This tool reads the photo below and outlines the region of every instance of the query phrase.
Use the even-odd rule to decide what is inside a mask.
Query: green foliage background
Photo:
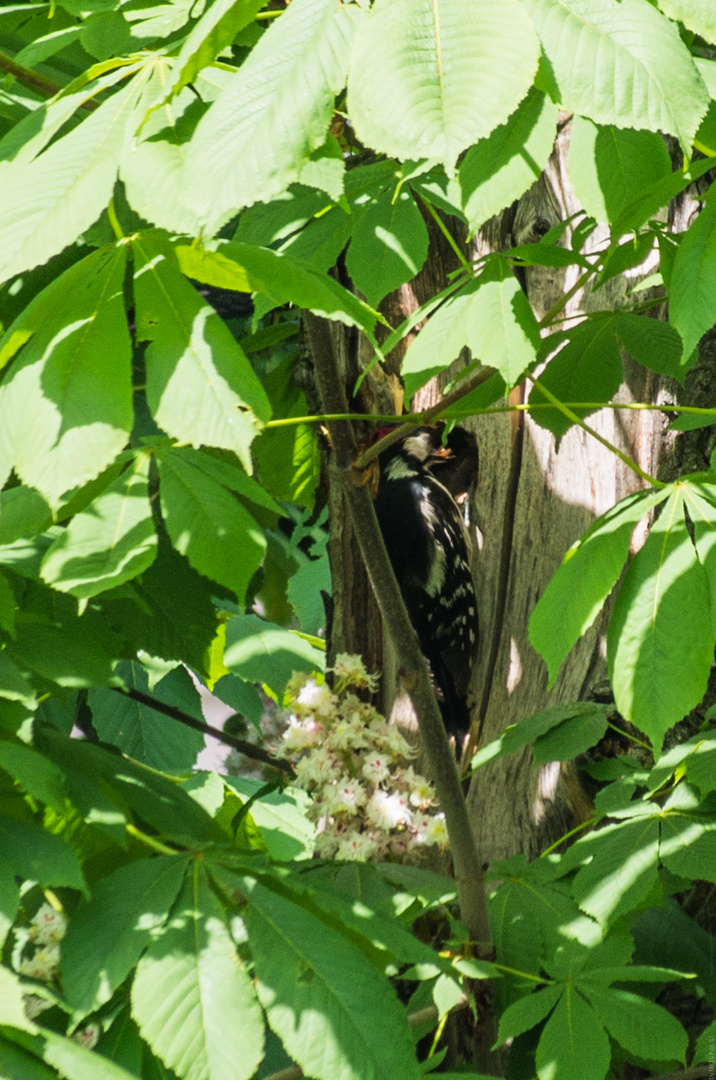
[[[708,0],[296,0],[264,6],[258,0],[56,0],[0,7],[0,509],[0,1075],[14,1079],[250,1080],[295,1063],[316,1080],[408,1080],[439,1065],[442,1053],[421,1051],[407,1017],[433,1002],[440,1020],[479,979],[496,978],[500,1041],[513,1039],[509,1075],[547,1080],[601,1080],[629,1062],[657,1071],[708,1060],[714,1025],[691,1048],[680,1022],[653,1000],[664,984],[686,977],[694,993],[716,1008],[711,937],[670,898],[699,881],[716,883],[716,740],[710,727],[662,755],[664,735],[703,699],[716,645],[716,472],[648,485],[601,517],[568,553],[533,615],[530,634],[552,677],[621,581],[607,645],[617,709],[647,737],[655,766],[638,768],[629,757],[602,764],[595,824],[563,854],[496,865],[492,913],[497,962],[477,962],[451,915],[451,948],[440,953],[410,931],[454,900],[452,882],[405,866],[315,863],[301,792],[193,771],[204,737],[154,709],[141,695],[202,721],[197,680],[257,726],[263,709],[256,687],[278,698],[292,672],[322,669],[320,589],[329,590],[323,518],[314,513],[319,461],[307,400],[291,378],[302,310],[358,328],[376,350],[382,298],[418,274],[429,252],[425,215],[441,215],[445,231],[472,233],[532,185],[551,156],[560,108],[574,114],[569,171],[585,213],[537,242],[462,264],[447,290],[390,333],[384,352],[430,315],[407,354],[402,373],[410,396],[467,348],[495,375],[445,413],[452,420],[486,411],[548,358],[530,399],[535,419],[559,437],[613,399],[622,380],[622,349],[647,368],[682,383],[716,317],[716,201],[711,190],[688,232],[670,234],[658,212],[710,168],[716,153],[716,17]],[[555,331],[562,308],[537,321],[514,274],[521,266],[574,267],[581,284],[602,284],[652,255],[660,260],[653,294]],[[575,704],[530,717],[479,754],[473,767],[530,742],[537,763],[568,759],[599,741],[609,720],[604,708]],[[48,986],[17,975],[30,919],[47,896],[70,917],[58,983]],[[206,287],[253,294],[253,315],[235,305],[222,315],[206,299]],[[633,528],[654,508],[660,511],[643,548],[628,562]],[[681,409],[680,427],[716,424],[716,409]],[[104,1034],[94,1051],[70,1037],[98,1017]],[[609,240],[587,259],[582,249],[598,222],[609,227]],[[360,297],[328,275],[341,253]],[[22,1009],[28,992],[49,1005],[34,1023]],[[90,718],[102,744],[69,737]],[[669,299],[669,322],[649,318],[649,307]]]

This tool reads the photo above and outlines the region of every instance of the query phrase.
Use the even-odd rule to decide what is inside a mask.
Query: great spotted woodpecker
[[[375,508],[388,554],[423,653],[429,663],[446,730],[460,740],[470,728],[470,715],[467,700],[472,665],[478,647],[478,619],[477,604],[469,560],[469,543],[462,515],[454,497],[467,490],[462,477],[467,446],[468,469],[474,481],[477,465],[477,448],[473,437],[460,429],[453,440],[458,452],[451,451],[449,436],[446,448],[441,446],[439,428],[419,428],[379,455],[380,473]]]

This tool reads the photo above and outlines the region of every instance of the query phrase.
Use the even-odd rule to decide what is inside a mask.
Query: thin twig
[[[49,97],[53,97],[64,89],[61,85],[19,64],[4,53],[0,52],[0,70],[12,75],[25,85],[38,92]],[[99,107],[98,103],[90,99],[82,103],[78,106],[87,111],[94,111]]]
[[[409,1027],[417,1027],[424,1023],[436,1021],[439,1016],[437,1006],[429,1006],[410,1014],[407,1019]],[[294,1065],[269,1075],[263,1080],[299,1080],[304,1074],[299,1066]],[[450,1014],[463,1010],[469,1006],[469,1000],[464,994],[449,1011]]]
[[[180,709],[165,703],[135,688],[127,688],[111,687],[115,692],[132,699],[197,731],[210,736],[239,751],[246,756],[262,762],[291,776],[295,775],[293,767],[286,759],[276,757],[248,741],[234,736],[197,719]]]

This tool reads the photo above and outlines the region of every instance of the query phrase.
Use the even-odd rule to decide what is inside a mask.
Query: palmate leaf
[[[243,884],[249,901],[244,913],[258,980],[258,993],[271,1027],[277,1032],[291,1057],[299,1063],[305,1074],[320,1080],[380,1080],[388,1075],[393,1080],[417,1080],[420,1074],[405,1013],[389,984],[347,937],[328,926],[307,910],[246,877]]]
[[[521,0],[538,33],[557,80],[561,104],[568,109],[602,124],[664,132],[675,135],[688,148],[708,105],[708,94],[697,68],[675,27],[645,0],[623,0],[617,6],[609,0]]]
[[[201,865],[197,862],[181,894],[168,924],[139,962],[132,989],[132,1013],[144,1037],[158,1056],[184,1080],[246,1080],[253,1075],[263,1055],[264,1022],[252,983],[238,955],[225,921],[224,908],[213,891]]]
[[[571,648],[594,621],[619,577],[628,556],[631,537],[636,525],[653,507],[666,498],[665,491],[630,496],[597,520],[587,532],[567,553],[532,613],[529,626],[530,641],[547,663],[550,685],[554,684],[560,667]]]
[[[538,62],[538,43],[533,29],[518,0],[378,0],[360,27],[352,55],[348,86],[349,111],[359,139],[376,150],[403,159],[439,159],[451,170],[459,153],[506,121],[528,91]]]
[[[262,37],[229,85],[201,120],[190,145],[182,178],[185,190],[191,191],[206,233],[210,235],[241,207],[268,200],[298,179],[309,156],[324,143],[336,95],[343,88],[353,35],[364,13],[358,5],[343,5],[337,0],[295,0]],[[207,171],[206,160],[212,160],[212,168]]]
[[[46,553],[41,568],[42,579],[55,588],[81,598],[95,596],[136,576],[147,568],[156,556],[157,542],[148,490],[150,454],[146,451],[139,454],[132,465],[84,511],[76,515]]]
[[[189,862],[189,855],[154,857],[135,861],[114,871],[100,881],[93,891],[92,898],[80,907],[74,915],[62,945],[62,973],[64,994],[71,1007],[81,1013],[93,1011],[109,999],[114,991],[126,978],[158,929],[164,925],[176,897]]]
[[[94,478],[114,459],[126,442],[132,426],[131,348],[122,294],[127,248],[117,246],[98,250],[70,268],[35,299],[8,330],[4,340],[17,343],[27,342],[0,387],[0,474],[9,462],[27,484],[38,489],[55,506],[63,493]]]
[[[161,233],[137,237],[133,242],[135,257],[135,297],[137,312],[137,338],[150,342],[147,351],[147,400],[157,423],[169,434],[196,447],[203,444],[233,450],[249,473],[251,469],[250,445],[261,425],[270,415],[268,400],[254,371],[222,320],[183,277],[174,262],[173,250]]]
[[[111,197],[119,162],[127,147],[139,118],[138,103],[143,88],[141,82],[134,80],[113,95],[66,136],[58,140],[37,159],[29,163],[7,164],[0,168],[0,184],[3,194],[0,210],[0,282],[46,261],[71,243],[97,219]]]
[[[684,515],[684,495],[680,487],[673,491],[644,544],[633,560],[618,595],[607,638],[609,672],[619,712],[649,736],[658,755],[665,732],[701,701],[707,686],[716,636],[710,605],[708,579],[690,537]]]
[[[163,518],[175,548],[187,557],[192,566],[202,574],[232,590],[241,604],[244,600],[246,588],[262,561],[266,548],[266,539],[257,522],[244,506],[206,471],[196,465],[197,455],[190,460],[179,450],[161,450],[157,457],[160,485],[160,497]]]

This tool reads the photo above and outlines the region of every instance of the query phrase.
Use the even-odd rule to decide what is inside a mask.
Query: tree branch
[[[4,53],[0,52],[0,70],[12,75],[25,85],[36,91],[49,97],[53,97],[63,89],[61,85],[19,64]],[[91,99],[81,103],[79,107],[87,111],[95,111],[100,105]]]
[[[205,722],[200,721],[182,710],[133,688],[111,687],[114,691],[169,717],[197,731],[210,736],[239,751],[246,756],[264,763],[293,777],[295,773],[292,764],[285,759],[276,757],[250,742],[231,735]]]
[[[335,460],[343,480],[344,493],[350,509],[355,532],[381,613],[395,648],[399,665],[418,716],[422,740],[440,805],[446,817],[459,900],[461,918],[473,939],[489,947],[491,939],[481,861],[470,823],[456,765],[432,687],[427,666],[419,647],[417,637],[408,617],[383,541],[370,494],[366,486],[355,486],[350,479],[356,447],[351,423],[336,421],[329,425]],[[325,412],[347,412],[347,404],[337,368],[329,326],[326,321],[307,313],[306,325],[314,361],[319,392]]]

